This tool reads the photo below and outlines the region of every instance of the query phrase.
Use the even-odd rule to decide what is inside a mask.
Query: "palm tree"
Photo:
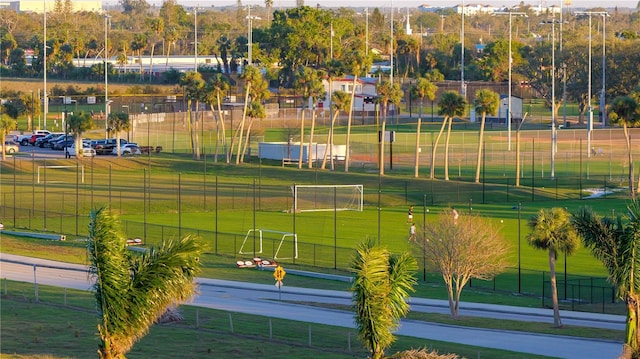
[[[480,128],[478,148],[476,168],[475,183],[479,183],[484,137],[484,133],[486,118],[487,114],[495,115],[497,112],[499,104],[499,94],[489,89],[481,89],[476,92],[476,98],[474,101],[474,106],[477,113],[482,113],[482,118]]]
[[[271,97],[271,93],[268,88],[268,83],[265,79],[261,78],[259,80],[254,82],[252,87],[251,104],[247,111],[247,115],[250,119],[247,128],[244,144],[240,161],[243,162],[249,143],[252,126],[255,118],[264,119],[266,116],[266,111],[262,103]]]
[[[629,184],[631,197],[635,195],[634,186],[634,173],[631,146],[631,142],[628,131],[628,127],[634,127],[640,125],[640,115],[637,114],[638,108],[638,104],[635,99],[630,96],[622,96],[614,98],[610,106],[610,119],[613,124],[622,124],[626,142],[629,165]],[[638,187],[638,191],[640,191],[640,184]]]
[[[147,38],[146,34],[142,33],[136,33],[130,45],[131,50],[138,53],[139,70],[140,80],[143,80],[144,76],[143,71],[143,66],[141,57],[143,51],[147,45]]]
[[[164,33],[164,22],[163,18],[159,17],[157,18],[153,18],[149,19],[147,25],[151,31],[152,36],[150,40],[151,42],[150,61],[149,70],[150,74],[149,79],[151,83],[153,76],[153,58],[154,56],[156,43],[159,41],[160,34]]]
[[[209,80],[206,85],[205,94],[206,101],[210,106],[213,116],[216,120],[216,140],[214,156],[214,162],[217,163],[219,150],[218,145],[221,141],[222,143],[223,151],[225,154],[227,165],[230,161],[230,157],[226,147],[226,136],[223,113],[221,108],[223,100],[223,96],[226,94],[230,87],[229,83],[226,77],[220,73],[215,73]],[[217,117],[214,111],[214,106],[217,106]]]
[[[252,84],[262,80],[262,76],[258,68],[251,65],[249,65],[244,67],[243,71],[240,77],[242,79],[245,81],[245,97],[243,114],[241,122],[238,127],[238,131],[236,131],[236,136],[232,137],[232,140],[230,148],[230,152],[233,153],[234,146],[234,142],[237,138],[238,145],[238,149],[236,158],[235,163],[238,164],[240,163],[240,158],[242,146],[243,135],[245,123],[249,102]]]
[[[93,120],[90,114],[81,112],[68,116],[67,121],[67,126],[69,133],[73,134],[76,151],[76,156],[80,157],[82,153],[80,150],[82,147],[82,135],[93,127]]]
[[[349,108],[347,126],[347,127],[345,162],[345,172],[349,172],[350,154],[350,144],[351,130],[353,107],[357,82],[358,76],[361,74],[365,73],[370,69],[372,62],[372,58],[357,51],[353,51],[346,55],[344,63],[345,71],[352,73],[354,77],[351,94],[351,107]]]
[[[299,151],[298,168],[302,168],[304,145],[305,110],[308,104],[309,99],[311,96],[311,85],[317,78],[315,70],[309,67],[301,66],[296,73],[294,83],[294,88],[300,93],[303,100],[301,119]],[[308,151],[308,160],[311,161],[311,149],[309,146]]]
[[[100,359],[121,358],[148,332],[150,327],[168,308],[192,297],[196,290],[194,279],[200,270],[199,256],[203,253],[204,247],[202,242],[192,237],[164,242],[141,255],[133,254],[127,248],[116,217],[103,208],[92,211],[90,215],[88,253],[91,274],[95,280],[93,290],[100,319],[98,326],[100,341],[98,353]]]
[[[322,82],[323,75],[322,71],[315,71],[315,76],[309,84],[309,94],[312,101],[312,118],[309,139],[309,143],[308,147],[309,155],[308,168],[312,168],[313,166],[312,156],[310,155],[315,151],[312,151],[313,141],[315,128],[316,116],[316,110],[318,101],[326,99],[326,91]]]
[[[269,23],[271,22],[270,17],[272,13],[273,0],[265,0],[265,5],[267,13],[267,23]]]
[[[27,117],[27,130],[33,130],[33,119],[35,116],[39,116],[41,112],[40,99],[33,96],[33,93],[29,94],[27,93],[22,93],[19,98],[24,106],[24,111]]]
[[[527,237],[528,243],[535,248],[540,249],[547,250],[550,270],[550,279],[554,316],[554,327],[562,327],[562,324],[559,312],[556,278],[556,263],[558,252],[563,252],[569,256],[577,249],[579,242],[579,238],[577,233],[571,223],[569,215],[565,209],[561,208],[553,208],[551,209],[542,209],[527,222],[531,230]]]
[[[372,239],[359,244],[356,249],[355,255],[351,262],[351,269],[354,273],[355,278],[351,289],[353,293],[353,309],[355,313],[355,320],[360,338],[370,352],[373,359],[378,359],[383,357],[385,349],[389,347],[395,339],[393,332],[399,325],[399,320],[407,314],[409,310],[407,300],[416,282],[414,275],[417,265],[415,259],[408,251],[398,256],[392,255],[386,247],[376,246]]]
[[[168,63],[172,45],[175,47],[175,44],[178,39],[178,31],[175,26],[166,27],[163,36],[163,40],[167,45],[165,57],[165,72],[169,67]]]
[[[2,139],[6,138],[6,135],[17,127],[17,122],[13,119],[9,118],[5,116],[5,106],[0,103],[0,134]],[[5,142],[6,141],[2,141],[1,146],[1,157],[4,161],[6,159]]]
[[[187,107],[188,109],[187,114],[188,118],[187,123],[187,131],[189,134],[191,142],[190,143],[193,156],[194,159],[200,159],[200,148],[197,127],[195,127],[197,123],[197,116],[200,101],[205,98],[204,93],[204,89],[205,83],[200,73],[193,71],[189,71],[182,76],[180,80],[180,85],[185,87],[185,96],[187,100]],[[191,114],[192,102],[195,102],[195,120]]]
[[[109,132],[115,133],[116,137],[116,141],[117,155],[119,157],[121,156],[120,141],[122,131],[128,131],[130,127],[130,123],[129,114],[122,112],[113,112],[109,114],[108,120],[108,124]]]
[[[430,174],[430,178],[433,179],[435,172],[435,160],[437,147],[442,134],[446,125],[448,124],[447,138],[445,146],[445,180],[449,180],[448,171],[448,151],[451,125],[453,117],[463,115],[466,104],[464,97],[453,91],[448,91],[443,94],[438,105],[439,106],[438,115],[444,115],[441,128],[432,147],[432,153]]]
[[[419,174],[419,152],[420,144],[421,122],[422,111],[424,99],[425,97],[432,101],[434,101],[437,90],[437,86],[430,81],[425,78],[421,77],[417,79],[416,85],[411,88],[412,96],[420,99],[420,105],[419,114],[416,133],[416,141],[414,175],[415,178],[418,178]]]
[[[228,56],[232,49],[232,43],[227,37],[223,35],[216,41],[216,43],[220,52],[220,56],[223,63],[224,68],[224,72],[226,75],[230,75],[230,69]]]
[[[332,94],[332,99],[331,104],[333,111],[333,116],[331,120],[330,128],[327,137],[327,144],[328,148],[325,150],[321,167],[321,169],[325,169],[327,157],[328,153],[331,152],[331,170],[335,169],[334,168],[334,157],[333,153],[334,135],[335,122],[341,110],[342,111],[346,111],[351,105],[351,98],[349,94],[343,91],[337,91]]]
[[[638,358],[640,354],[640,323],[638,319],[640,314],[640,266],[637,259],[640,247],[640,202],[635,197],[628,207],[628,213],[624,218],[619,215],[615,218],[607,217],[600,217],[589,208],[583,207],[573,214],[571,219],[574,226],[581,237],[585,247],[590,249],[595,258],[601,261],[608,272],[608,279],[615,287],[618,298],[624,300],[627,306],[627,320],[625,340],[622,358]]]

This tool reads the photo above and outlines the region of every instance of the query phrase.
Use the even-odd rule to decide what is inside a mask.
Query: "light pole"
[[[198,47],[197,28],[197,12],[198,8],[194,7],[194,71],[198,73]]]
[[[512,64],[513,60],[512,55],[512,19],[513,15],[519,16],[528,17],[526,13],[522,12],[517,12],[510,11],[506,12],[494,12],[495,15],[509,15],[509,32],[508,55],[508,90],[507,117],[506,117],[508,137],[508,151],[511,151],[511,135],[512,125],[511,127],[512,119]]]
[[[601,13],[603,24],[602,49],[602,85],[600,101],[600,106],[602,118],[602,128],[606,127],[607,110],[606,109],[606,92],[605,94],[606,84],[605,82],[606,76],[605,77],[606,69],[606,17],[609,16],[608,13]]]
[[[47,127],[47,122],[48,104],[47,81],[47,17],[46,0],[43,0],[43,36],[44,37],[43,42],[43,64],[44,96],[43,100],[44,128],[46,131]]]
[[[592,82],[592,55],[591,57],[592,49],[592,15],[597,15],[608,16],[608,12],[596,11],[578,11],[574,13],[576,17],[584,16],[588,16],[589,20],[588,53],[588,102],[587,147],[587,157],[590,158],[591,156],[591,141],[593,126],[593,109],[591,104],[592,96],[591,88]],[[604,63],[604,51],[603,53],[603,65]],[[603,68],[603,79],[604,77],[604,66]],[[604,42],[603,44],[603,52],[604,50]],[[603,83],[603,91],[604,89],[604,81]],[[604,95],[604,91],[602,94]]]
[[[253,20],[260,20],[261,18],[256,16],[252,16],[251,13],[251,5],[247,6],[248,10],[248,14],[246,18],[248,21],[248,65],[252,65],[252,26]]]
[[[390,46],[390,83],[393,84],[394,64],[394,58],[393,54],[394,50],[393,45],[394,38],[393,19],[394,6],[393,5],[393,0],[391,0],[390,29],[390,39],[391,37]]]
[[[105,13],[104,20],[105,20],[104,27],[104,37],[105,41],[104,56],[104,71],[105,93],[105,139],[109,138],[108,137],[108,119],[109,111],[108,88],[108,30],[108,23],[110,16]]]
[[[555,157],[557,150],[557,130],[555,114],[555,75],[556,77],[555,68],[555,27],[556,19],[555,21],[555,14],[553,19],[541,22],[541,24],[545,24],[552,23],[552,55],[551,84],[551,151],[551,179],[555,179]]]
[[[461,82],[461,95],[466,98],[466,87],[464,81],[464,46],[465,40],[464,42],[465,32],[465,24],[464,20],[465,6],[464,0],[462,1],[461,18],[461,76],[460,74]]]

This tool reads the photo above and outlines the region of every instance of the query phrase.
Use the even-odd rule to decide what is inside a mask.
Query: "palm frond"
[[[150,327],[164,312],[170,306],[189,299],[197,290],[193,278],[200,272],[199,257],[204,250],[203,243],[194,237],[188,236],[181,239],[164,242],[157,248],[151,248],[145,255],[133,256],[126,248],[126,242],[121,234],[116,217],[103,208],[91,213],[91,220],[89,228],[89,258],[91,263],[90,272],[95,278],[94,290],[101,317],[99,332],[102,342],[100,350],[101,357],[114,357],[128,352],[136,341],[145,335]]]

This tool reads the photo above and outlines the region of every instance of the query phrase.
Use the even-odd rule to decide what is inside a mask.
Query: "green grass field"
[[[418,179],[414,179],[410,159],[409,128],[405,145],[397,148],[399,158],[393,170],[380,177],[370,164],[355,166],[346,174],[341,166],[334,172],[311,169],[282,168],[279,163],[255,160],[240,166],[216,164],[211,159],[195,161],[180,152],[122,159],[101,157],[91,160],[50,160],[45,165],[69,165],[73,167],[43,170],[45,163],[22,156],[0,163],[1,220],[7,230],[59,233],[68,235],[66,243],[2,235],[2,251],[80,263],[86,262],[83,245],[90,208],[109,206],[121,216],[125,237],[143,237],[148,245],[165,238],[194,233],[209,242],[208,252],[203,258],[204,276],[273,284],[272,273],[235,268],[235,259],[251,258],[258,243],[250,236],[245,244],[248,254],[238,254],[249,228],[262,228],[298,234],[298,259],[289,258],[294,249],[291,241],[284,241],[280,262],[287,268],[321,271],[345,275],[354,244],[368,237],[376,238],[395,252],[411,249],[407,242],[406,210],[410,204],[415,205],[414,218],[419,226],[425,221],[435,221],[439,212],[454,205],[462,215],[477,214],[497,223],[511,251],[511,268],[491,282],[474,281],[463,291],[462,300],[537,307],[550,305],[541,294],[548,284],[547,252],[533,250],[526,242],[527,221],[538,209],[559,206],[572,210],[588,204],[601,214],[623,214],[628,200],[626,191],[616,192],[597,199],[583,199],[589,187],[619,187],[608,173],[624,167],[605,158],[596,158],[588,162],[577,153],[575,142],[564,144],[572,153],[558,167],[558,176],[553,181],[537,169],[548,167],[543,161],[524,165],[522,186],[517,188],[508,173],[513,170],[512,151],[499,156],[504,149],[504,141],[498,143],[485,167],[484,183],[474,184],[473,145],[465,142],[470,136],[457,131],[452,142],[459,142],[451,164],[452,181],[443,181],[440,163],[436,180],[425,179],[427,164]],[[85,357],[94,353],[97,346],[91,314],[87,313],[81,328],[70,319],[84,314],[55,307],[58,320],[49,327],[46,305],[3,299],[3,330],[13,328],[13,316],[30,315],[25,322],[17,321],[23,338],[16,341],[16,346],[6,347],[12,334],[3,332],[3,353],[16,352],[26,356],[45,353],[56,356]],[[129,357],[146,357],[170,338],[173,347],[191,347],[204,357],[259,354],[266,358],[276,351],[265,338],[252,333],[233,336],[218,330],[196,329],[185,327],[156,327]],[[572,301],[564,298],[578,298],[577,279],[582,278],[609,290],[602,267],[584,248],[573,255],[558,260],[561,308],[623,314],[625,309],[618,303],[610,303],[610,293],[598,292],[588,300]],[[291,186],[295,184],[364,184],[364,211],[291,213]],[[441,352],[455,352],[469,357],[522,358],[521,354],[501,353],[440,343],[420,343],[401,337],[393,350],[422,346],[435,347]],[[420,269],[416,296],[446,299],[446,293],[439,278]],[[293,343],[279,357],[354,357],[354,353],[338,353]],[[287,285],[346,290],[349,284],[288,275]],[[265,258],[273,255],[281,239],[276,235],[266,235],[263,242]],[[228,313],[202,313],[215,327],[228,323]],[[578,328],[579,336],[617,337],[619,333],[587,334]],[[521,323],[506,323],[507,328],[522,327],[537,331]],[[326,328],[344,339],[346,331]],[[51,342],[41,333],[58,332]],[[233,353],[219,352],[220,348],[237,348]],[[193,314],[196,309],[185,307],[185,313]],[[561,286],[566,274],[569,286]],[[414,318],[418,320],[439,320],[434,318]],[[520,283],[523,293],[516,292]],[[527,162],[538,154],[534,151]],[[307,327],[296,330],[304,333]]]

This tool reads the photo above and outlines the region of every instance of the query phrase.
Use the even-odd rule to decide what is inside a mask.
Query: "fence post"
[[[273,339],[273,335],[272,320],[273,319],[269,318],[269,339],[271,340]]]
[[[64,306],[68,305],[67,304],[67,289],[65,286],[64,291]]]
[[[308,328],[308,346],[311,347],[312,345],[312,338],[311,325],[309,325]]]
[[[35,264],[33,265],[34,273],[34,289],[35,301],[38,302],[38,297],[39,299],[38,292],[37,278],[36,274],[37,270],[37,265]]]
[[[348,332],[347,342],[348,346],[348,352],[351,352],[351,332]]]
[[[229,318],[230,330],[232,334],[234,333],[234,329],[233,324],[232,315],[233,314],[229,313]]]

